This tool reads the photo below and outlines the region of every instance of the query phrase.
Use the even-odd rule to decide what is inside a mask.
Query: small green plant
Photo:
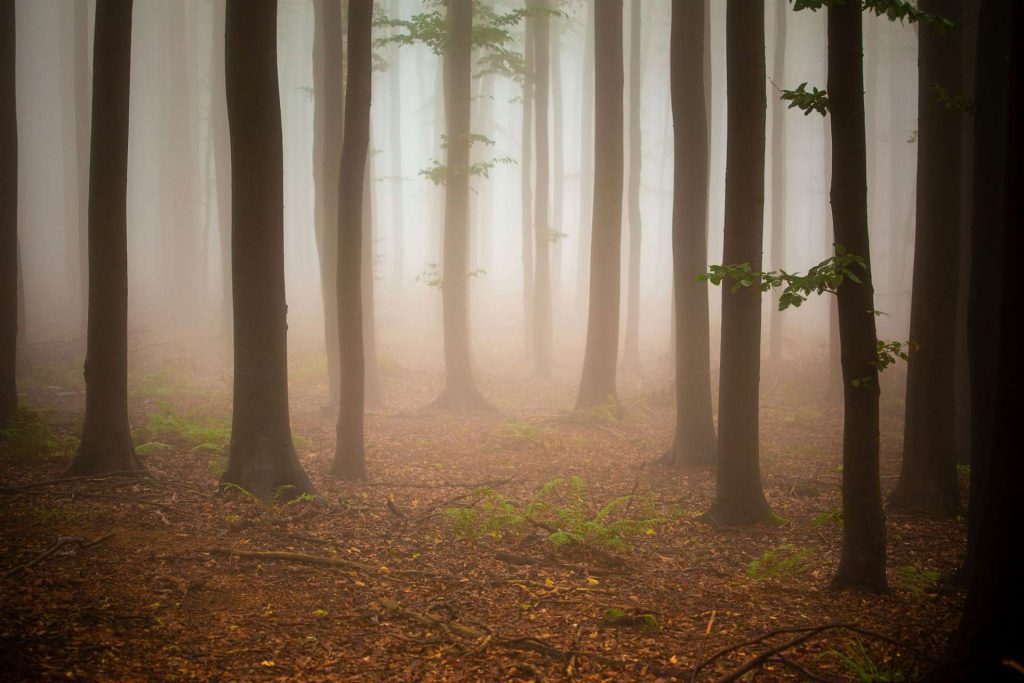
[[[193,413],[188,415],[179,415],[165,404],[161,411],[150,415],[144,427],[138,430],[135,439],[173,445],[195,451],[223,452],[230,440],[230,424],[228,418]]]
[[[527,520],[512,502],[502,494],[488,487],[482,487],[474,491],[469,498],[471,506],[447,508],[445,512],[451,522],[457,537],[470,540],[476,540],[484,535],[499,538],[510,533],[518,533],[525,527]]]
[[[39,458],[64,457],[77,448],[78,439],[58,431],[45,420],[42,413],[27,407],[20,407],[11,422],[0,431],[0,442],[6,445],[12,454],[22,457]]]
[[[842,512],[839,510],[831,510],[819,514],[812,519],[812,527],[817,528],[830,524],[841,530],[844,526],[844,522]]]
[[[222,483],[218,486],[222,493],[238,493],[252,502],[258,505],[261,504],[260,498],[250,491],[234,483]]]
[[[939,581],[940,577],[940,573],[934,570],[916,565],[907,565],[898,568],[893,583],[897,587],[917,595],[921,594],[928,589],[934,587]]]
[[[789,544],[783,544],[769,550],[749,564],[746,571],[747,577],[757,581],[776,578],[782,578],[810,571],[816,563],[813,549]]]
[[[887,662],[877,660],[858,637],[845,640],[842,651],[833,649],[825,652],[822,656],[830,656],[838,660],[847,671],[850,677],[862,683],[900,683],[918,678],[914,672],[909,676],[891,660]]]
[[[657,630],[659,626],[657,619],[654,614],[648,611],[636,609],[624,610],[620,608],[609,608],[603,614],[601,618],[601,624],[605,626],[620,627],[639,627],[645,629]]]

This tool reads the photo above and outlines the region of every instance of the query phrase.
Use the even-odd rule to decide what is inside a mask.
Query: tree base
[[[841,560],[839,567],[829,586],[830,590],[848,590],[867,593],[884,594],[889,592],[884,566],[879,570],[873,566],[866,566],[856,567]]]
[[[304,494],[317,495],[316,491],[300,464],[293,448],[289,446],[286,453],[272,453],[266,450],[256,453],[248,453],[242,457],[229,456],[228,468],[221,477],[218,489],[223,491],[232,487],[237,487],[263,501],[289,501]]]
[[[932,487],[923,487],[906,484],[906,480],[901,476],[885,504],[889,509],[907,514],[934,517],[952,517],[963,511],[958,492],[951,495],[943,493]]]
[[[671,447],[654,462],[658,465],[674,469],[688,469],[701,468],[715,465],[717,461],[715,447],[698,447],[692,446],[680,447],[675,440]]]
[[[442,393],[429,405],[434,408],[445,410],[464,412],[496,412],[496,410],[483,396],[475,386],[453,387],[447,384]]]
[[[336,450],[335,457],[330,472],[334,476],[347,481],[356,482],[366,482],[368,477],[366,468],[365,457],[362,451],[355,453],[347,453],[340,450]]]
[[[761,525],[779,526],[784,520],[772,510],[766,502],[759,502],[742,505],[726,505],[716,500],[707,512],[700,518],[717,526],[728,527],[745,527]]]
[[[64,476],[95,476],[115,474],[146,473],[146,469],[134,451],[130,443],[119,447],[101,446],[94,447],[83,441],[71,462],[63,472]]]

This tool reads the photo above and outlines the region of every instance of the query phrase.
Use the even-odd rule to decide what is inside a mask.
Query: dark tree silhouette
[[[948,661],[932,679],[958,681],[996,681],[1020,679],[1010,664],[1024,662],[1024,640],[1020,638],[1019,617],[1024,607],[1024,588],[1019,575],[1024,559],[1024,546],[1018,541],[1024,533],[1024,519],[1019,510],[1024,494],[1024,449],[1019,428],[1024,409],[1020,388],[1024,373],[1016,332],[1024,286],[1015,273],[1019,251],[1024,248],[1024,217],[1019,206],[1024,186],[1021,170],[1024,154],[1018,122],[1024,110],[1020,80],[1021,56],[1018,38],[1024,17],[1020,4],[1012,0],[982,0],[979,21],[974,119],[974,164],[970,322],[970,352],[972,395],[972,462],[968,541],[968,592],[962,619],[952,638]]]
[[[585,9],[586,17],[583,61],[581,107],[580,150],[579,233],[577,248],[577,277],[576,294],[577,304],[581,306],[587,297],[589,289],[588,284],[590,249],[590,227],[592,223],[593,195],[592,181],[594,172],[593,165],[595,141],[594,134],[594,86],[595,82],[594,63],[594,3],[586,3]]]
[[[3,0],[0,4],[0,426],[4,425],[15,416],[17,408],[16,373],[16,362],[18,331],[18,246],[17,223],[18,175],[18,145],[16,99],[16,69],[15,0]]]
[[[756,271],[761,271],[762,259],[766,104],[763,0],[729,0],[727,7],[727,141],[724,238],[723,262],[733,264],[748,263]],[[761,321],[761,296],[758,287],[741,287],[735,291],[723,290],[716,493],[709,515],[725,524],[749,524],[765,521],[771,513],[762,489],[759,465],[759,388]]]
[[[535,304],[533,291],[535,274],[533,240],[534,236],[533,193],[533,146],[535,74],[535,20],[532,15],[526,15],[524,22],[524,58],[522,128],[521,183],[521,216],[523,295],[524,337],[525,347],[528,357],[532,357],[534,350],[534,308]]]
[[[340,161],[338,200],[340,207],[338,214],[337,294],[338,310],[339,385],[341,389],[336,432],[336,446],[332,473],[351,480],[366,480],[364,448],[364,355],[362,290],[363,272],[364,185],[366,181],[367,155],[370,133],[371,75],[371,32],[373,0],[348,0],[348,70],[346,86],[344,135]]]
[[[143,469],[132,446],[127,407],[127,211],[126,206],[129,128],[129,102],[132,18],[133,0],[97,0],[95,26],[89,193],[88,239],[89,279],[87,344],[85,364],[85,415],[80,446],[67,471],[74,476]]]
[[[576,408],[587,408],[617,400],[616,377],[619,330],[621,257],[620,252],[623,193],[623,80],[622,0],[603,0],[594,5],[595,67],[595,162],[591,243],[588,321],[584,361]]]
[[[228,0],[226,13],[225,62],[232,173],[232,275],[234,331],[234,377],[232,429],[227,467],[220,482],[237,485],[264,499],[282,491],[287,498],[313,490],[294,450],[289,421],[287,374],[287,337],[283,237],[283,153],[277,65],[276,0]]]
[[[961,179],[960,174],[962,147],[961,133],[963,112],[940,98],[938,91],[953,96],[962,94],[961,41],[961,3],[956,0],[921,0],[920,9],[950,19],[955,25],[945,32],[925,22],[918,30],[919,57],[917,199],[910,338],[921,346],[910,351],[907,380],[902,472],[888,502],[893,509],[932,514],[953,514],[960,506],[957,473],[955,387],[959,261],[961,238]]]
[[[548,12],[548,0],[535,0],[533,7],[538,11],[532,20],[534,29],[533,39],[535,83],[533,109],[536,136],[534,212],[533,225],[535,252],[535,277],[533,291],[534,300],[532,325],[534,374],[540,377],[549,377],[551,371],[552,315],[551,266],[550,261],[551,231],[549,222],[550,170],[549,138],[550,34],[550,16]]]
[[[861,7],[856,2],[828,5],[828,85],[832,138],[832,175],[831,198],[835,238],[850,253],[862,256],[868,267],[858,274],[860,283],[847,279],[838,287],[837,296],[844,392],[843,467],[842,510],[844,523],[841,560],[833,582],[833,586],[882,591],[886,588],[885,563],[885,521],[881,501],[879,473],[879,395],[875,322],[868,230],[862,27]]]
[[[404,203],[402,136],[400,132],[402,128],[402,88],[401,84],[402,68],[401,51],[396,43],[389,52],[389,93],[389,126],[394,133],[388,140],[390,151],[390,172],[392,176],[392,200],[393,222],[392,257],[393,261],[392,276],[396,286],[401,287],[405,284],[404,279]],[[389,0],[389,11],[391,18],[400,19],[401,0]]]
[[[671,93],[674,130],[673,259],[675,336],[676,424],[672,446],[662,459],[665,464],[676,466],[706,465],[714,462],[716,448],[711,395],[709,313],[707,284],[696,280],[695,275],[707,271],[707,227],[709,168],[709,148],[704,71],[705,30],[704,3],[690,0],[673,0],[671,34]]]
[[[450,0],[448,7],[448,47],[445,56],[448,137],[446,194],[443,251],[443,319],[446,386],[435,402],[438,407],[461,410],[484,408],[488,405],[476,385],[472,369],[468,304],[468,213],[469,181],[471,46],[473,0]]]
[[[625,369],[640,370],[639,337],[641,245],[642,241],[642,218],[640,208],[641,154],[642,69],[641,30],[642,7],[640,0],[630,0],[629,78],[628,101],[629,120],[628,133],[629,138],[628,153],[627,194],[626,198],[629,229],[628,240],[628,261],[626,295],[626,317],[623,344],[623,365]]]
[[[213,6],[213,17],[211,38],[210,89],[210,132],[215,172],[218,233],[221,260],[220,269],[222,295],[219,320],[223,330],[223,335],[229,342],[232,332],[231,279],[231,188],[230,143],[227,116],[225,88],[224,32],[225,24],[225,3],[217,1]]]
[[[785,268],[786,234],[786,197],[787,191],[786,150],[786,109],[781,99],[775,98],[772,109],[772,133],[771,179],[772,201],[770,260],[772,269]],[[789,0],[774,0],[775,27],[772,76],[775,83],[780,84],[785,82],[786,49],[786,21],[790,8]],[[783,334],[783,317],[778,309],[779,289],[773,293],[773,305],[770,310],[768,347],[771,363],[779,363],[782,358]]]
[[[339,197],[337,193],[344,120],[343,40],[340,2],[336,0],[319,0],[315,7],[316,13],[314,27],[314,190],[316,194],[314,220],[321,273],[321,289],[324,305],[324,317],[329,395],[329,409],[337,408],[339,399],[339,369],[337,277]]]

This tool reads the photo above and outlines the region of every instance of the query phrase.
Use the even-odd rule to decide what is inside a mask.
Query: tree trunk
[[[1024,288],[1014,273],[1024,234],[1019,199],[1024,191],[1020,169],[1023,162],[1021,136],[1015,126],[1024,112],[1020,81],[1021,55],[1017,38],[1022,28],[1022,7],[1011,0],[983,0],[980,10],[974,117],[974,165],[970,324],[971,381],[974,392],[972,410],[972,465],[967,560],[974,566],[968,577],[968,593],[961,622],[952,639],[948,665],[935,678],[939,680],[976,681],[1012,680],[1019,677],[1010,666],[1024,660],[1024,644],[1019,633],[1019,616],[1024,607],[1024,587],[1018,577],[1024,554],[1020,540],[1024,527],[1019,503],[1024,496],[1024,463],[1019,425],[1024,410],[1020,390],[1024,375],[1016,331]]]
[[[536,189],[534,195],[534,221],[535,269],[533,317],[533,352],[534,374],[539,377],[549,377],[551,372],[552,321],[550,255],[551,233],[549,213],[550,168],[548,127],[549,111],[550,59],[550,20],[547,0],[536,0],[533,6],[539,13],[532,19],[535,32],[533,37],[534,51],[534,71],[535,75],[534,108],[536,139]]]
[[[87,335],[88,287],[88,200],[91,90],[90,66],[88,50],[89,28],[88,2],[75,2],[74,7],[74,64],[75,130],[76,134],[75,157],[77,201],[78,269],[80,292],[80,336],[84,343]]]
[[[696,275],[707,271],[707,228],[709,173],[709,145],[704,76],[704,3],[690,0],[674,0],[672,7],[671,50],[671,94],[675,152],[672,233],[674,312],[677,330],[674,337],[675,364],[676,422],[672,447],[661,460],[666,464],[678,467],[708,465],[715,461],[715,435],[712,411],[709,316],[707,284],[696,280]]]
[[[392,275],[394,286],[400,289],[404,284],[404,263],[405,259],[404,242],[404,187],[402,149],[402,116],[401,53],[400,46],[394,45],[390,52],[389,77],[389,125],[392,133],[389,137],[390,153],[390,170],[393,191],[391,198],[393,215],[392,250]],[[400,0],[391,0],[389,10],[392,19],[400,19]]]
[[[314,44],[314,95],[315,99],[314,116],[320,122],[314,121],[314,187],[317,194],[315,207],[320,209],[319,219],[315,219],[324,311],[325,344],[327,359],[329,410],[337,408],[340,391],[338,312],[339,308],[337,299],[339,200],[337,192],[341,153],[344,116],[344,82],[341,4],[339,0],[321,0],[316,6]]]
[[[18,142],[16,96],[16,59],[15,0],[1,0],[0,5],[0,428],[15,416],[17,410],[16,367],[18,328],[18,233],[17,229],[18,169]]]
[[[588,320],[585,354],[576,407],[580,409],[617,402],[616,377],[619,334],[623,166],[623,81],[622,0],[603,0],[594,6],[595,64],[595,160],[593,217]]]
[[[525,19],[524,48],[525,73],[523,80],[522,145],[521,166],[521,221],[523,277],[524,333],[525,349],[528,357],[532,357],[534,340],[534,283],[535,271],[534,264],[533,227],[534,223],[533,206],[533,145],[535,62],[534,18],[528,14]]]
[[[283,491],[288,498],[314,490],[296,455],[290,432],[287,375],[287,335],[283,239],[283,153],[277,65],[276,6],[275,0],[227,0],[225,40],[226,78],[232,173],[232,271],[234,334],[234,399],[229,461],[221,483],[238,485],[264,500]]]
[[[143,469],[133,449],[127,411],[127,219],[126,215],[132,0],[98,0],[96,7],[93,100],[89,192],[89,301],[87,347],[85,366],[86,404],[82,438],[78,450],[66,472],[73,475],[87,475]]]
[[[561,35],[562,29],[561,16],[548,16],[551,23],[551,35],[550,68],[552,125],[551,192],[552,205],[551,220],[552,235],[550,263],[551,291],[551,304],[554,318],[559,317],[562,299],[563,281],[563,243],[565,235],[564,214],[564,120],[562,77],[561,68]]]
[[[370,128],[371,78],[371,32],[373,0],[348,0],[348,72],[346,81],[344,138],[341,152],[338,193],[340,208],[338,215],[337,291],[340,362],[339,366],[341,387],[336,436],[336,448],[332,470],[334,474],[350,480],[364,481],[366,477],[364,446],[364,353],[362,287],[363,269],[371,264],[363,264],[364,196]]]
[[[580,143],[579,195],[580,199],[578,227],[576,300],[580,309],[587,300],[589,289],[589,261],[591,257],[591,228],[592,223],[594,168],[593,162],[595,142],[594,131],[594,87],[595,83],[594,26],[594,3],[587,2],[585,10],[586,15],[582,81]]]
[[[831,297],[828,303],[829,308],[828,333],[828,383],[825,396],[831,401],[838,402],[844,395],[843,385],[840,338],[838,316],[838,307],[836,299]],[[832,183],[832,145],[831,120],[826,118],[823,122],[824,133],[823,148],[823,176],[826,199],[823,203],[827,239],[830,246],[836,242],[835,237],[833,215],[828,197],[828,193]]]
[[[942,87],[952,97],[962,94],[961,39],[961,3],[956,0],[921,0],[921,9],[954,21],[954,28],[942,32],[926,24],[919,28],[919,111],[917,203],[910,332],[910,339],[921,347],[911,350],[908,368],[902,470],[888,504],[896,510],[931,514],[954,514],[960,507],[955,433],[955,369],[961,233],[961,177],[951,170],[961,170],[962,112],[941,101],[935,90]]]
[[[225,3],[218,0],[213,5],[213,22],[211,36],[210,81],[210,94],[211,144],[213,149],[219,245],[220,253],[221,304],[219,318],[223,336],[229,345],[232,332],[231,283],[231,188],[230,143],[227,116],[225,89],[224,31],[225,27]]]
[[[729,0],[727,7],[727,146],[723,259],[726,264],[749,263],[754,271],[761,271],[762,261],[766,104],[763,0]],[[752,524],[767,520],[771,514],[762,489],[759,465],[759,391],[761,316],[761,295],[757,286],[722,291],[722,312],[718,440],[718,462],[715,499],[709,514],[722,523],[733,525]]]
[[[442,293],[446,385],[435,403],[438,407],[460,410],[484,409],[488,405],[474,382],[471,359],[468,302],[468,220],[470,121],[471,43],[473,0],[450,0],[448,7],[448,50],[445,56],[448,137],[444,240],[443,278]]]
[[[364,398],[367,406],[378,406],[381,401],[376,345],[375,304],[375,256],[374,221],[375,195],[373,154],[368,152],[366,156],[362,200],[362,242],[361,246],[362,258],[361,265],[363,338],[364,354]],[[372,149],[372,129],[368,149]]]
[[[869,268],[857,273],[861,283],[846,279],[837,290],[844,396],[843,467],[842,510],[844,523],[841,559],[832,586],[868,590],[884,590],[886,586],[885,563],[886,544],[885,516],[882,509],[879,474],[879,394],[873,288],[871,274],[868,223],[861,7],[848,3],[828,7],[828,87],[833,142],[831,199],[836,242],[849,252],[863,257]]]
[[[774,97],[772,109],[772,155],[771,186],[772,191],[771,242],[770,262],[773,271],[785,266],[786,234],[787,173],[786,168],[786,109],[780,98]],[[786,18],[790,8],[788,0],[775,0],[775,28],[773,58],[773,79],[776,84],[785,84],[786,46]],[[769,315],[769,359],[775,365],[782,360],[783,340],[783,318],[778,308],[781,290],[776,289],[772,296],[772,304]]]
[[[641,158],[642,67],[641,46],[641,0],[630,0],[629,107],[629,146],[627,190],[627,205],[629,229],[626,322],[625,326],[623,360],[623,367],[637,372],[640,368],[639,347],[640,285],[641,246],[642,230],[640,204]]]

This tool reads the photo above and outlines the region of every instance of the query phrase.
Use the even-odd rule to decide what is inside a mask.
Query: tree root
[[[30,561],[23,565],[17,566],[6,571],[1,576],[5,578],[30,568],[42,562],[55,554],[62,548],[67,546],[76,545],[83,549],[97,545],[114,536],[114,532],[110,532],[90,541],[86,541],[85,539],[77,537],[62,537],[54,544]]]

